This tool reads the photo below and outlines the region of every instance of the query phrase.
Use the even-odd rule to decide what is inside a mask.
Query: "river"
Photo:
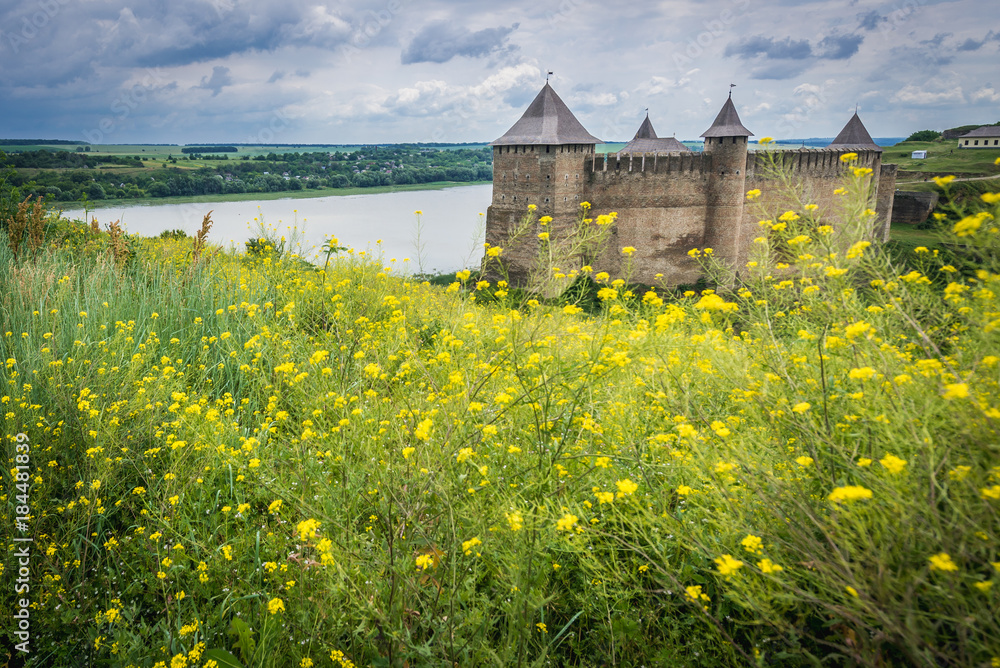
[[[308,255],[321,247],[328,236],[336,236],[342,246],[381,254],[387,263],[395,258],[398,271],[447,272],[478,265],[482,257],[486,210],[491,200],[492,184],[432,190],[339,196],[304,199],[151,205],[138,205],[103,208],[91,212],[104,229],[110,221],[119,220],[129,233],[152,237],[164,231],[180,229],[191,235],[199,229],[204,215],[211,210],[213,225],[209,237],[210,241],[242,250],[244,242],[251,237],[255,219],[263,219],[268,226],[280,229],[288,236],[294,226],[304,235],[303,254]],[[65,218],[82,219],[85,213],[81,208],[63,212]],[[414,211],[421,211],[420,241],[424,253],[417,252],[417,217]]]

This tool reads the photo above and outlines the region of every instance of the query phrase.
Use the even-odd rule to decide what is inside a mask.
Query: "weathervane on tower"
[[[736,85],[735,83],[731,83],[729,87],[730,88],[729,93],[729,98],[731,99],[732,94],[732,90]]]

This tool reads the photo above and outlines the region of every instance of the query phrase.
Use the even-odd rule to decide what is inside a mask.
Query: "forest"
[[[450,181],[457,182],[488,181],[492,179],[492,154],[490,148],[467,148],[448,150],[407,145],[359,147],[348,152],[303,152],[275,153],[231,159],[229,155],[194,154],[171,156],[163,160],[145,156],[96,155],[89,152],[36,150],[0,156],[0,164],[14,169],[8,181],[24,195],[41,196],[52,202],[115,199],[136,199],[217,194],[267,193],[311,189],[362,188]]]

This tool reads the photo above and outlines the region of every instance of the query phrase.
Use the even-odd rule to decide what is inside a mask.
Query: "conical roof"
[[[626,144],[619,152],[619,154],[662,153],[691,151],[691,150],[673,137],[659,138],[654,130],[647,113],[645,118],[633,139]]]
[[[730,96],[726,102],[712,125],[701,137],[705,138],[726,137],[735,137],[740,136],[744,137],[753,136],[755,135],[743,126]]]
[[[875,143],[856,112],[833,141],[827,148],[862,148],[870,150],[874,149],[881,151],[882,149]]]
[[[598,144],[603,142],[590,134],[576,118],[547,82],[520,118],[502,137],[492,142],[492,146],[507,145],[548,145],[571,144]]]
[[[635,138],[626,144],[619,152],[621,154],[660,153],[687,152],[692,150],[673,137],[651,139]]]
[[[649,119],[648,112],[645,118],[633,139],[658,139],[657,135]]]

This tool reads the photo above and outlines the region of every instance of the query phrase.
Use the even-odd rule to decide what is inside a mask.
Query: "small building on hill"
[[[963,135],[958,139],[958,148],[1000,148],[1000,126],[982,126]]]

